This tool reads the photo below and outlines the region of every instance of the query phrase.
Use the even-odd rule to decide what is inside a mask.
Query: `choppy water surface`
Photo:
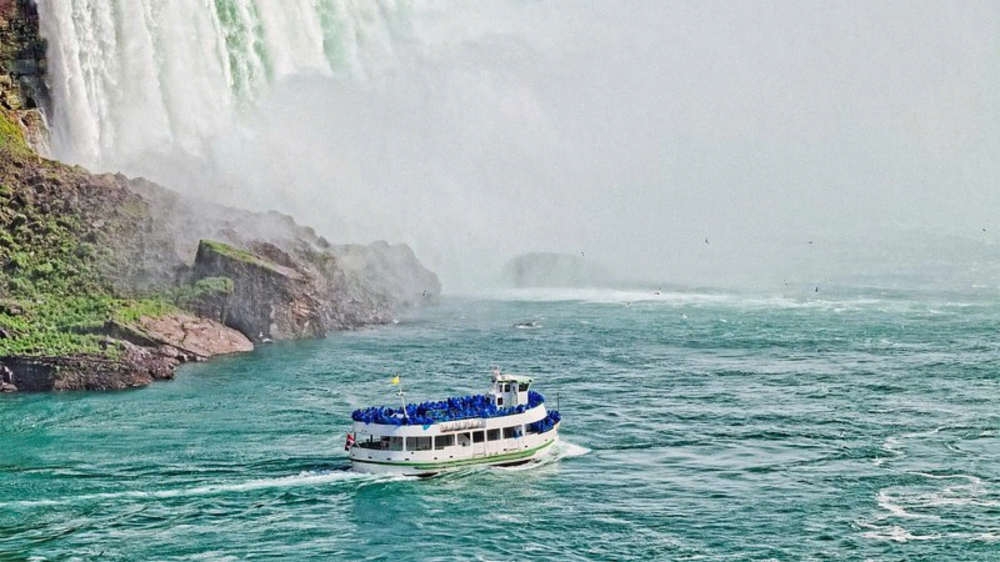
[[[182,368],[176,380],[129,392],[3,396],[0,403],[0,558],[139,560],[341,559],[616,560],[993,559],[1000,557],[1000,425],[998,379],[1000,301],[991,295],[854,292],[797,298],[724,294],[635,295],[619,293],[538,294],[485,300],[454,299],[397,325],[309,342],[270,345],[250,354]],[[564,414],[560,459],[526,469],[477,469],[426,480],[358,475],[348,472],[342,447],[351,409],[372,403],[393,403],[390,374],[401,373],[411,401],[484,390],[492,364],[538,377],[538,387]],[[541,327],[516,330],[514,323],[534,320]]]

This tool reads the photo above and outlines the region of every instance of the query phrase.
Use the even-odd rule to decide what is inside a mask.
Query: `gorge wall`
[[[407,246],[378,242],[368,245],[335,245],[287,215],[274,212],[256,213],[186,197],[148,181],[119,174],[99,174],[48,159],[44,112],[62,110],[48,97],[46,43],[40,38],[38,13],[30,0],[0,0],[0,390],[57,390],[129,388],[172,376],[175,365],[221,354],[252,350],[254,341],[323,337],[330,332],[388,322],[407,309],[435,302],[442,289],[436,275],[425,268]]]
[[[44,119],[43,109],[49,104],[48,90],[45,80],[47,66],[46,53],[46,43],[40,34],[37,8],[33,0],[0,0],[0,108],[7,110],[9,118],[13,119],[24,130],[27,141],[39,152],[48,154],[48,131]]]

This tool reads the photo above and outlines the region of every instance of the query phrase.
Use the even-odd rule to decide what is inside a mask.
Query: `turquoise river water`
[[[1000,299],[991,294],[848,291],[793,296],[682,292],[659,295],[600,292],[519,295],[486,299],[452,299],[391,326],[331,336],[328,340],[265,345],[252,353],[184,367],[175,380],[127,392],[0,396],[0,560],[1000,560]],[[563,412],[562,444],[553,458],[525,469],[470,469],[424,480],[350,473],[343,446],[351,410],[365,405],[395,402],[389,377],[398,372],[412,402],[484,391],[493,364],[537,378],[536,388]],[[540,327],[516,330],[514,323],[531,320]]]

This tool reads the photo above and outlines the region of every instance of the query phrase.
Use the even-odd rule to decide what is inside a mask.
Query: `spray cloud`
[[[1000,158],[1000,70],[994,59],[1000,45],[1000,7],[991,2],[740,2],[672,0],[611,1],[311,0],[135,0],[38,0],[43,29],[48,41],[56,156],[97,169],[144,175],[175,189],[239,206],[287,211],[335,241],[365,241],[381,238],[409,242],[451,290],[484,284],[516,253],[537,249],[580,253],[637,277],[712,284],[762,284],[850,275],[891,255],[904,255],[912,231],[956,236],[992,242],[997,206],[997,162]],[[913,261],[925,260],[926,245],[916,245]]]

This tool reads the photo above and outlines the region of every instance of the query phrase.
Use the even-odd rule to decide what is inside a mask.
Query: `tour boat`
[[[531,462],[548,453],[557,441],[560,416],[557,410],[547,410],[542,395],[530,389],[533,380],[528,377],[500,373],[496,368],[492,377],[492,388],[488,394],[451,398],[443,401],[404,405],[400,391],[401,408],[372,407],[352,412],[353,428],[348,434],[346,446],[354,471],[423,476],[431,476],[446,470],[476,465],[511,466]],[[398,385],[398,376],[393,382]]]

